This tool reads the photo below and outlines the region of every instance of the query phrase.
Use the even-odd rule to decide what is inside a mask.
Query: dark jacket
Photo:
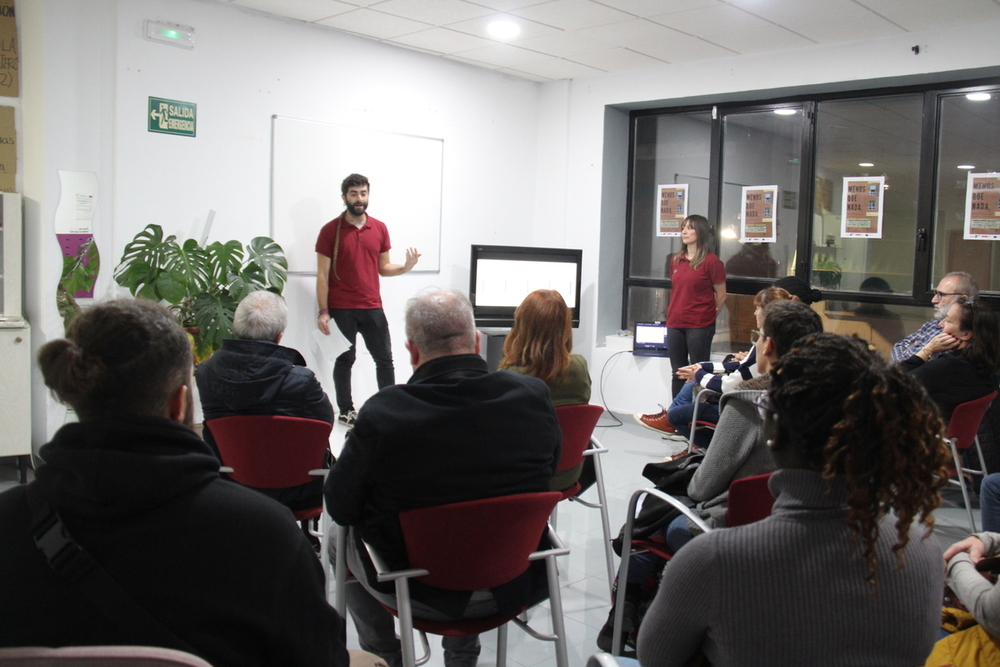
[[[287,509],[264,496],[218,477],[218,463],[204,443],[190,429],[170,419],[121,413],[112,417],[64,426],[40,452],[47,463],[37,471],[37,484],[70,533],[140,606],[215,667],[310,665],[346,667],[348,662],[339,615],[327,604],[323,571],[314,553]],[[143,644],[143,640],[119,629],[71,582],[51,569],[29,533],[30,516],[24,485],[0,493],[0,571],[6,574],[0,601],[0,646],[43,646]]]
[[[958,351],[948,351],[926,362],[915,355],[901,362],[901,367],[915,377],[926,389],[931,398],[939,407],[945,422],[949,421],[952,413],[959,404],[983,397],[997,389],[997,382],[995,378],[976,366]]]
[[[365,403],[324,488],[329,514],[341,525],[355,526],[359,535],[375,547],[392,568],[408,566],[397,516],[399,511],[512,494],[547,491],[560,457],[561,434],[545,383],[536,378],[505,371],[491,373],[480,355],[468,354],[437,358],[419,366],[407,384],[385,387]]]
[[[228,339],[209,359],[199,365],[195,374],[205,422],[222,417],[248,415],[277,415],[313,419],[333,424],[334,414],[332,406],[315,375],[305,365],[305,360],[298,351],[267,341]],[[288,489],[256,489],[294,509],[316,506],[321,500],[322,478],[315,482]],[[203,438],[218,455],[218,451],[207,422],[203,431]]]

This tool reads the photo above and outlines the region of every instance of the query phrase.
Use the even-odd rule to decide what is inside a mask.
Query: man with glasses
[[[918,352],[933,338],[941,332],[940,322],[944,319],[951,305],[962,297],[973,298],[978,298],[979,289],[973,277],[968,272],[952,272],[947,274],[942,278],[934,292],[932,303],[934,307],[934,319],[925,322],[917,331],[896,343],[893,347],[891,353],[891,361],[897,363],[908,359]]]

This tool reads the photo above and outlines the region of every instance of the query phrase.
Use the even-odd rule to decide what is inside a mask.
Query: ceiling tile
[[[455,23],[449,24],[448,28],[496,41],[487,31],[488,24],[497,19],[501,18],[514,22],[521,28],[521,32],[515,39],[519,40],[558,33],[558,29],[509,14],[494,14],[492,15]]]
[[[564,30],[575,30],[588,27],[625,21],[632,19],[632,15],[619,11],[590,0],[553,0],[555,1],[510,11],[510,13],[547,25]]]
[[[606,50],[610,45],[588,37],[581,36],[575,32],[562,32],[521,40],[515,40],[511,44],[557,57],[565,57],[581,53]]]
[[[519,66],[511,69],[552,79],[566,79],[605,73],[604,71],[584,65],[561,59],[552,58],[538,62]]]
[[[955,27],[970,24],[1000,19],[1000,5],[990,0],[941,0],[918,2],[896,0],[895,4],[876,7],[871,7],[884,17],[910,31],[918,32],[938,28]],[[868,2],[864,4],[872,5],[876,3]]]
[[[740,9],[729,5],[714,6],[651,17],[650,20],[690,35],[701,35],[708,41],[742,54],[797,48],[814,44],[811,40]]]
[[[539,76],[525,72],[510,68],[500,68],[495,71],[519,78],[533,81],[543,83],[549,82],[555,80],[551,78]]]
[[[603,5],[629,13],[639,17],[650,17],[676,11],[682,11],[695,8],[714,6],[722,4],[721,0],[672,0],[668,2],[661,0],[599,0]]]
[[[388,39],[430,28],[429,24],[386,14],[369,9],[357,9],[350,12],[319,21],[316,23],[378,39]]]
[[[492,41],[464,33],[442,28],[432,28],[430,29],[408,34],[392,39],[392,43],[405,45],[440,54],[452,54],[492,45]]]
[[[457,54],[468,60],[486,63],[499,67],[515,67],[545,59],[545,55],[510,45],[504,44],[497,44],[490,47],[475,49]]]
[[[476,4],[498,11],[505,12],[533,5],[544,4],[553,0],[470,0]]]
[[[355,5],[337,0],[231,0],[232,4],[295,19],[311,22],[341,14],[356,9]]]
[[[636,20],[580,30],[579,34],[616,46],[630,48],[666,62],[678,62],[725,57],[734,55],[733,51],[646,20]]]
[[[377,11],[427,23],[437,26],[442,26],[457,22],[494,14],[491,9],[458,0],[385,0],[372,8]]]
[[[588,52],[574,56],[571,60],[602,70],[610,72],[631,70],[665,64],[662,61],[626,48],[617,48],[608,50]]]
[[[827,43],[865,39],[900,34],[905,30],[851,0],[823,0],[819,2],[804,2],[800,0],[728,0],[731,4],[819,43]]]

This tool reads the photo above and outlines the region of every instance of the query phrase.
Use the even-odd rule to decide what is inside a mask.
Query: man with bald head
[[[409,300],[406,312],[406,345],[414,372],[407,384],[387,386],[366,401],[324,486],[328,510],[337,523],[351,527],[346,556],[348,565],[361,583],[347,586],[348,607],[357,627],[362,647],[382,656],[391,665],[399,664],[399,641],[395,636],[392,618],[375,600],[395,606],[393,584],[380,584],[359,540],[364,539],[393,569],[409,567],[398,520],[400,511],[505,495],[548,491],[559,460],[561,436],[546,384],[537,378],[504,371],[490,373],[479,351],[479,335],[475,328],[471,305],[463,295],[450,292],[432,292]],[[424,587],[412,591],[414,616],[442,621],[485,616],[523,607],[545,582],[530,568],[515,584],[471,594]],[[475,665],[479,650],[478,637],[445,637],[445,664],[450,667]]]

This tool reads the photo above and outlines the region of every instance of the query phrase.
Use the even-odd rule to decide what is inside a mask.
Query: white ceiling
[[[221,0],[244,7],[315,24],[536,81],[548,81],[676,63],[880,37],[1000,19],[1000,0]],[[487,35],[486,25],[498,17],[512,20],[521,27],[521,34],[505,43]]]

